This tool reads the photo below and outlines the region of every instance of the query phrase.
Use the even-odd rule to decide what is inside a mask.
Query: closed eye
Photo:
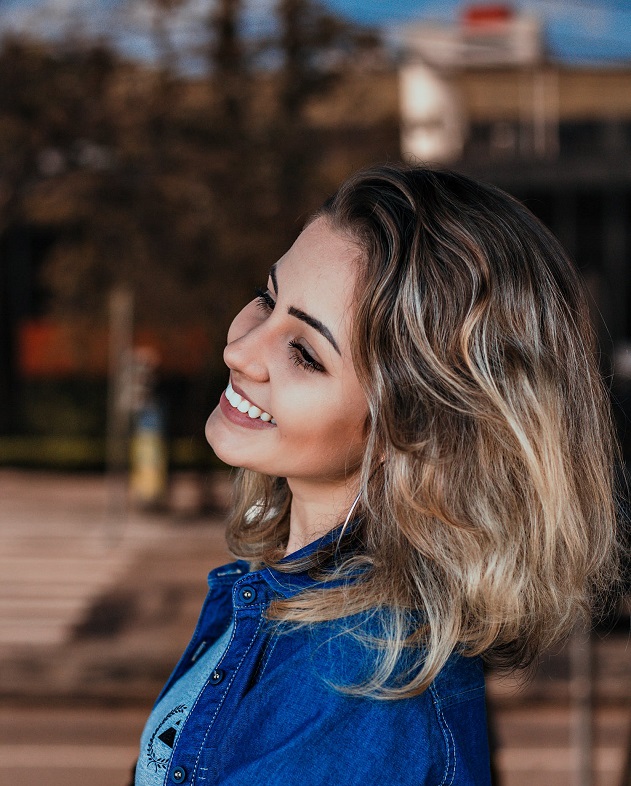
[[[303,368],[307,371],[325,372],[325,369],[319,362],[314,359],[308,351],[297,339],[294,339],[289,342],[289,347],[291,351],[290,355],[295,365]]]

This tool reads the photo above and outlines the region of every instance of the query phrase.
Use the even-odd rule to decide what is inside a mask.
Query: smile
[[[270,422],[275,425],[277,423],[271,415],[250,402],[238,393],[234,391],[230,383],[229,383],[225,391],[225,396],[230,405],[241,413],[246,414],[253,420],[259,419],[264,422]]]

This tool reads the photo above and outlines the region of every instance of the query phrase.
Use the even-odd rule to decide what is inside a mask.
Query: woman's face
[[[218,405],[207,421],[206,436],[218,457],[229,464],[288,479],[328,486],[343,484],[359,467],[365,442],[364,427],[368,411],[366,399],[357,379],[351,357],[350,336],[352,313],[352,296],[359,250],[352,241],[331,229],[325,219],[319,217],[304,230],[290,249],[273,267],[265,289],[236,316],[229,330],[224,359],[230,370],[230,383],[238,396],[224,392]],[[242,410],[251,404],[249,412],[241,412],[232,405],[239,404],[239,395]]]

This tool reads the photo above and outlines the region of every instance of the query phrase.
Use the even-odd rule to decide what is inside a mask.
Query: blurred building
[[[402,149],[405,157],[452,166],[483,180],[491,181],[522,199],[553,229],[598,291],[598,299],[612,342],[624,340],[630,333],[628,272],[631,181],[631,64],[614,67],[586,67],[555,63],[546,57],[544,30],[536,18],[521,15],[505,5],[469,7],[452,25],[421,25],[409,28],[399,78],[402,121]]]
[[[484,181],[491,182],[519,197],[553,230],[583,272],[593,292],[606,373],[616,369],[614,387],[626,456],[631,455],[631,435],[626,434],[624,424],[631,414],[631,374],[621,374],[631,338],[631,278],[629,270],[631,242],[631,63],[608,66],[574,66],[552,61],[546,54],[545,31],[539,19],[513,10],[509,5],[471,5],[451,24],[421,24],[408,28],[399,76],[403,155],[415,160],[451,166]]]
[[[402,118],[402,148],[405,153],[423,160],[438,161],[453,161],[465,155],[464,145],[470,135],[472,120],[468,85],[462,83],[477,71],[488,100],[480,118],[484,123],[497,111],[496,102],[502,98],[494,84],[487,83],[488,74],[508,71],[518,81],[517,120],[521,120],[525,110],[529,121],[533,110],[530,99],[546,103],[545,81],[541,79],[540,73],[544,58],[543,30],[539,18],[530,15],[514,13],[507,5],[466,6],[459,20],[451,24],[423,23],[410,26],[404,37],[405,56],[400,71],[400,87]],[[501,148],[508,144],[509,128],[501,127],[497,139]],[[536,106],[537,119],[540,123],[543,106]],[[497,121],[505,126],[509,118],[502,118],[501,111]],[[512,94],[516,85],[511,85]]]

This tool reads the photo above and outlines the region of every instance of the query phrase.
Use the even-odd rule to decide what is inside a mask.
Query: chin
[[[237,467],[241,465],[234,460],[235,456],[234,445],[229,444],[235,441],[230,434],[226,434],[225,428],[222,428],[221,415],[218,406],[209,416],[205,426],[205,438],[215,454],[221,461],[231,466]]]
[[[225,426],[218,406],[210,415],[205,425],[205,438],[215,454],[226,465],[238,468],[251,469],[255,471],[261,471],[259,467],[252,466],[250,446],[235,446],[235,434]]]

